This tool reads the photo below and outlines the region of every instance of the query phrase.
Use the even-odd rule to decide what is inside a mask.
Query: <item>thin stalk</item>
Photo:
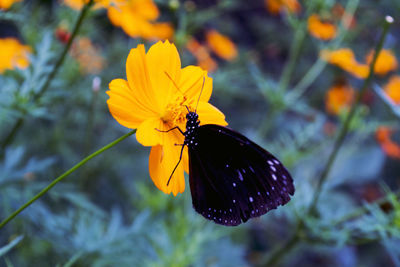
[[[289,55],[289,59],[287,63],[284,68],[280,81],[279,88],[282,92],[286,90],[289,84],[295,68],[297,60],[300,54],[302,46],[304,42],[305,38],[307,32],[305,28],[305,24],[303,21],[296,29],[294,37],[294,40],[290,49]]]
[[[347,116],[344,124],[335,142],[334,148],[330,155],[323,171],[318,181],[318,184],[313,196],[313,200],[304,216],[309,216],[315,213],[315,209],[323,186],[325,182],[330,169],[342,144],[347,133],[352,119],[360,101],[368,88],[373,76],[373,72],[377,57],[382,48],[390,26],[393,22],[392,18],[387,16],[383,28],[383,32],[376,46],[374,57],[370,65],[368,77],[364,81],[356,100],[353,104],[351,109]],[[304,222],[299,218],[296,225],[296,229],[291,237],[274,251],[270,253],[268,258],[262,260],[260,266],[271,266],[276,264],[296,246],[302,239],[302,235],[304,228]]]
[[[369,72],[368,77],[364,81],[359,93],[357,95],[356,99],[351,108],[340,131],[338,136],[334,144],[334,147],[322,172],[318,180],[317,186],[314,192],[313,198],[311,204],[309,208],[309,214],[313,212],[315,209],[321,193],[322,188],[327,178],[333,164],[340,149],[349,130],[349,127],[358,107],[359,103],[369,87],[372,80],[374,74],[374,70],[377,58],[382,48],[391,24],[393,23],[393,19],[387,16],[384,25],[382,34],[375,49],[374,57],[369,67]]]
[[[327,62],[319,57],[309,70],[299,82],[293,89],[290,93],[290,99],[291,103],[295,103],[305,92],[321,73],[324,69],[327,64]],[[348,32],[348,31],[345,25],[349,25],[350,21],[354,14],[359,4],[359,0],[350,0],[346,7],[345,11],[345,15],[342,17],[339,29],[339,33],[338,36],[333,43],[332,49],[337,49],[341,44]]]
[[[122,141],[136,132],[136,130],[133,130],[119,138],[103,147],[85,158],[81,161],[65,172],[61,175],[54,179],[50,184],[31,199],[14,212],[0,223],[0,229],[6,225],[10,221],[25,209],[41,197],[48,191],[58,183],[75,171],[90,160],[95,157]]]
[[[47,77],[46,81],[43,85],[33,97],[34,102],[35,101],[39,100],[42,96],[47,90],[51,82],[54,78],[63,63],[68,52],[81,26],[83,21],[94,2],[94,0],[90,0],[87,4],[85,4],[80,13],[77,21],[73,29],[71,36],[68,41],[68,42],[65,46],[63,51],[60,55],[51,73]],[[23,117],[20,117],[14,125],[11,130],[2,143],[1,148],[1,154],[4,154],[5,148],[12,142],[25,121]]]

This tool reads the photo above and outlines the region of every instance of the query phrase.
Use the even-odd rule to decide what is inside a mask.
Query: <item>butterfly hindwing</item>
[[[189,147],[189,179],[193,205],[196,211],[205,217],[219,224],[234,226],[246,221],[250,218],[261,216],[270,210],[287,203],[294,192],[293,180],[284,166],[271,154],[241,134],[222,126],[208,124],[196,128],[195,139],[198,145]]]

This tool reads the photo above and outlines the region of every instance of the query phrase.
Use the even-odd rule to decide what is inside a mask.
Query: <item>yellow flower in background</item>
[[[399,75],[395,75],[390,78],[388,83],[384,86],[384,90],[387,95],[395,104],[400,105],[400,77]]]
[[[23,0],[0,0],[0,9],[9,9],[14,3],[22,1]]]
[[[380,145],[382,150],[384,151],[386,155],[392,158],[395,158],[400,159],[400,145],[392,141],[391,136],[393,134],[394,130],[388,127],[382,126],[380,126],[376,131],[375,137]]]
[[[75,10],[80,10],[85,4],[89,3],[90,0],[63,0],[63,3],[71,8]],[[112,0],[94,0],[94,8],[97,9],[102,8],[106,8],[110,5]]]
[[[308,19],[308,30],[310,34],[316,38],[323,40],[330,40],[336,37],[337,32],[337,28],[334,24],[327,22],[323,22],[317,14],[312,14]]]
[[[206,33],[206,38],[208,46],[210,47],[212,51],[220,57],[226,60],[232,60],[237,57],[237,52],[236,45],[227,37],[223,35],[215,30],[211,30]]]
[[[71,56],[78,61],[81,72],[85,74],[99,74],[104,67],[105,63],[105,59],[101,56],[100,49],[95,47],[90,39],[86,37],[81,37],[74,42],[71,48]]]
[[[125,33],[134,38],[139,37],[149,40],[168,39],[173,36],[174,30],[171,24],[166,22],[158,23],[154,21],[160,16],[159,11],[155,3],[151,0],[95,0],[94,8],[106,8],[109,20],[114,26],[121,27]],[[85,3],[89,2],[89,0],[64,0],[64,3],[73,9],[80,10]]]
[[[29,66],[29,55],[32,51],[30,47],[26,45],[21,44],[17,39],[13,38],[0,38],[0,74],[2,73],[7,69],[12,70],[16,68],[24,69]]]
[[[382,76],[386,75],[387,73],[397,69],[398,65],[397,59],[396,58],[394,54],[391,50],[383,49],[382,49],[379,54],[374,68],[374,73],[375,73]],[[374,55],[374,51],[370,51],[366,58],[366,61],[368,65],[371,63]]]
[[[344,110],[350,109],[349,108],[353,102],[354,98],[354,89],[350,86],[346,84],[338,84],[333,86],[327,91],[325,99],[325,104],[327,112],[333,115],[337,115],[339,114]]]
[[[159,16],[159,10],[152,0],[129,0],[127,1],[121,1],[114,3],[114,5],[108,7],[108,16],[112,24],[121,27],[125,33],[132,37],[139,37],[150,40],[153,39],[168,39],[172,37],[174,32],[172,25],[169,23],[158,23],[154,22]]]
[[[197,60],[197,64],[202,68],[210,72],[212,72],[216,70],[218,65],[216,61],[212,58],[208,49],[208,48],[203,45],[200,44],[196,39],[192,38],[187,42],[186,47],[189,51]]]
[[[297,0],[264,0],[267,10],[272,14],[276,15],[280,13],[280,12],[287,11],[291,13],[299,13],[301,10],[301,6],[298,2]]]
[[[212,124],[227,125],[224,114],[208,103],[212,92],[212,79],[207,76],[207,72],[196,66],[188,66],[182,69],[179,55],[175,46],[167,41],[163,42],[159,41],[146,52],[143,45],[139,45],[130,51],[126,64],[126,70],[127,80],[121,79],[114,79],[109,85],[110,90],[106,92],[110,95],[107,103],[111,114],[120,124],[128,128],[137,129],[136,136],[138,142],[145,146],[152,146],[149,158],[149,171],[154,184],[162,191],[168,194],[172,192],[175,196],[185,190],[184,169],[188,174],[188,152],[186,146],[183,155],[183,160],[174,173],[168,186],[167,182],[179,159],[181,147],[176,145],[184,143],[184,137],[177,129],[169,132],[159,132],[169,130],[176,126],[185,131],[187,108],[193,112],[199,99],[197,110],[201,124]]]
[[[321,51],[321,58],[332,64],[337,66],[359,78],[367,78],[369,71],[368,65],[362,64],[357,61],[354,54],[352,50],[347,48],[342,48],[337,50],[332,51],[324,50]]]

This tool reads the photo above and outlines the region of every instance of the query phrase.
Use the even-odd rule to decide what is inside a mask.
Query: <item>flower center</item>
[[[185,105],[186,100],[187,100],[185,96],[177,96],[174,101],[171,101],[166,107],[163,114],[162,113],[161,119],[163,122],[168,124],[172,126],[175,126],[180,124],[185,123],[186,115],[187,111]]]

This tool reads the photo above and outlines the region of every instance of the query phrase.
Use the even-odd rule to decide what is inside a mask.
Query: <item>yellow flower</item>
[[[17,39],[13,38],[4,38],[0,40],[0,74],[4,72],[7,68],[11,70],[17,68],[24,69],[29,66],[29,55],[31,52],[31,47],[21,44]]]
[[[198,41],[193,38],[187,42],[186,47],[189,51],[197,60],[199,66],[204,69],[210,72],[212,72],[216,70],[218,65],[217,64],[215,60],[211,57],[209,50],[205,46],[200,44]]]
[[[395,104],[400,105],[400,77],[399,75],[395,75],[390,78],[388,83],[384,86],[384,90],[387,95]]]
[[[108,16],[112,24],[121,27],[125,33],[132,37],[141,37],[148,40],[155,39],[167,39],[172,37],[174,31],[170,23],[157,23],[153,22],[159,17],[159,10],[152,0],[129,0],[125,1],[115,2],[114,5],[108,7]]]
[[[336,37],[337,31],[337,27],[333,24],[328,22],[324,22],[320,20],[320,17],[316,14],[312,14],[308,19],[308,30],[311,35],[319,39],[326,40],[330,40]]]
[[[75,10],[81,10],[84,5],[85,4],[89,3],[90,0],[63,0],[63,3],[71,8]],[[105,8],[110,5],[112,0],[94,0],[94,8],[97,9],[101,8]]]
[[[358,63],[352,50],[347,48],[342,48],[334,51],[322,50],[321,53],[321,58],[322,58],[330,63],[335,65],[350,73],[359,78],[364,78],[368,77],[369,69],[368,65]]]
[[[193,112],[199,99],[197,110],[201,124],[212,124],[227,125],[224,114],[208,102],[212,92],[212,79],[207,76],[207,72],[196,66],[188,66],[182,69],[179,55],[175,46],[167,41],[163,43],[159,41],[146,52],[143,45],[139,45],[131,51],[127,59],[126,66],[127,81],[123,79],[114,79],[110,84],[107,92],[110,97],[107,102],[111,114],[120,124],[128,128],[137,129],[136,136],[138,142],[145,146],[152,146],[149,159],[149,171],[154,184],[162,191],[168,194],[172,192],[175,196],[185,190],[184,171],[188,172],[188,155],[187,148],[185,148],[182,162],[174,173],[168,186],[167,182],[179,158],[181,147],[175,144],[183,144],[184,136],[177,130],[162,133],[176,126],[185,131],[187,108]]]
[[[397,69],[398,65],[397,59],[392,51],[386,49],[382,49],[379,54],[374,68],[374,73],[375,73],[382,76],[386,75],[387,73],[396,69]],[[368,65],[372,62],[374,51],[370,51],[366,58],[366,61]]]
[[[214,53],[218,55],[220,57],[226,60],[232,60],[237,57],[237,52],[236,45],[227,37],[221,34],[215,30],[211,30],[206,33],[206,38],[208,45]]]
[[[82,73],[96,74],[100,73],[104,66],[105,59],[101,56],[99,49],[94,46],[89,38],[85,37],[81,37],[74,42],[71,49],[71,56],[79,62],[80,69]]]
[[[19,2],[23,0],[0,0],[0,9],[9,9],[15,2]]]
[[[351,87],[345,84],[337,84],[332,87],[327,91],[325,100],[326,104],[325,104],[327,112],[331,114],[336,115],[340,114],[341,111],[344,110],[348,109],[352,103],[354,98],[354,89]]]
[[[264,0],[268,11],[272,14],[276,15],[285,10],[291,13],[299,13],[301,10],[301,6],[298,2],[297,0]]]
[[[382,149],[388,157],[400,159],[400,145],[391,140],[391,136],[394,130],[388,127],[382,126],[377,129],[376,134],[376,138]]]

